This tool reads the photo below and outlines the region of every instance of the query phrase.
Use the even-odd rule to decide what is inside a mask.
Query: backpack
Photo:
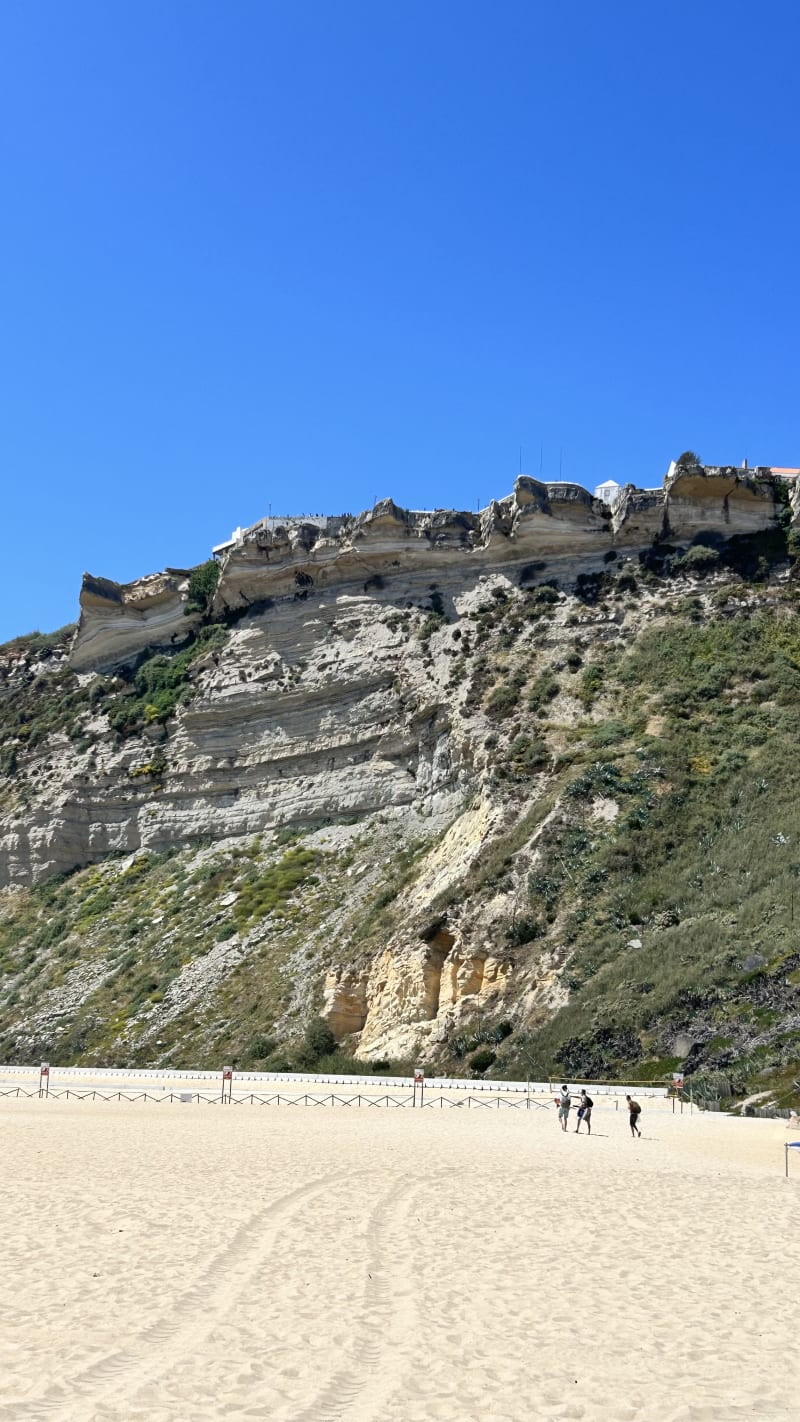
[[[592,1099],[587,1096],[585,1104],[585,1108],[591,1109],[594,1104]]]
[[[631,1114],[638,1116],[641,1112],[641,1108],[638,1103],[632,1102],[630,1106],[630,1110]]]

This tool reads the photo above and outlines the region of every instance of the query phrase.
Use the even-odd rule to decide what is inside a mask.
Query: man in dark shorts
[[[641,1131],[638,1124],[639,1118],[641,1114],[641,1106],[628,1095],[625,1096],[629,1111],[629,1123],[632,1137],[637,1136],[641,1137]]]
[[[588,1095],[585,1089],[582,1089],[580,1095],[579,1106],[577,1117],[576,1133],[579,1133],[581,1122],[586,1123],[588,1134],[591,1135],[591,1117],[593,1105],[593,1101]]]

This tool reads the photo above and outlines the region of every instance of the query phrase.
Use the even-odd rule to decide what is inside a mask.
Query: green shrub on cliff
[[[278,863],[269,865],[260,872],[256,872],[245,881],[232,911],[239,934],[244,934],[256,923],[284,905],[295,891],[313,879],[313,871],[319,860],[319,853],[298,846],[289,850]]]
[[[215,559],[210,559],[192,570],[189,577],[188,586],[188,601],[185,609],[186,613],[198,611],[204,614],[209,610],[219,579],[221,570],[220,565]]]
[[[508,750],[508,763],[511,773],[520,778],[525,778],[541,770],[549,763],[550,753],[546,742],[540,738],[522,733],[512,741]]]
[[[485,708],[487,716],[494,720],[503,720],[511,714],[519,702],[520,688],[511,682],[503,682],[492,691],[487,700]]]
[[[695,545],[687,550],[684,555],[673,562],[672,571],[702,576],[718,570],[721,564],[720,554],[715,548],[702,545]]]
[[[308,1022],[304,1036],[304,1045],[308,1052],[314,1060],[330,1055],[336,1048],[336,1038],[328,1023],[317,1015]]]
[[[121,735],[126,736],[138,731],[143,725],[165,721],[173,715],[179,703],[189,700],[193,694],[192,667],[204,655],[221,647],[229,636],[227,630],[217,624],[201,629],[189,645],[174,654],[159,653],[144,660],[135,673],[131,689],[113,698],[109,710],[110,726]]]
[[[531,686],[527,699],[528,709],[536,713],[541,712],[545,706],[557,696],[560,688],[557,679],[549,669],[537,676]]]

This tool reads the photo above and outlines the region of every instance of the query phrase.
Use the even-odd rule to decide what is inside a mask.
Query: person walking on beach
[[[629,1111],[629,1121],[632,1139],[635,1135],[641,1137],[641,1131],[638,1124],[639,1118],[641,1114],[641,1108],[639,1104],[631,1099],[630,1095],[626,1095],[626,1100]]]
[[[588,1135],[591,1135],[591,1116],[593,1105],[593,1100],[588,1095],[585,1089],[582,1089],[580,1095],[579,1106],[577,1117],[576,1133],[579,1133],[581,1122],[586,1123]]]
[[[562,1087],[559,1102],[558,1117],[563,1131],[567,1132],[567,1126],[568,1118],[571,1106],[571,1096],[566,1083]]]

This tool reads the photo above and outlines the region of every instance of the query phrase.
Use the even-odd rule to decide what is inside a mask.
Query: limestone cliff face
[[[325,982],[323,1012],[336,1034],[359,1033],[359,1053],[366,1058],[404,1057],[424,1044],[434,1047],[450,1035],[463,1014],[470,1017],[485,1010],[490,1014],[502,1009],[513,983],[514,963],[510,958],[466,951],[453,942],[447,931],[440,931],[438,941],[405,951],[384,950],[367,973],[358,979],[349,968],[330,971]]]
[[[766,530],[774,524],[783,505],[767,472],[698,467],[673,472],[659,492],[626,486],[613,511],[578,485],[519,478],[511,495],[492,502],[479,514],[446,510],[414,513],[385,500],[356,517],[334,517],[321,524],[297,522],[272,528],[268,519],[250,528],[223,555],[213,610],[217,617],[264,607],[273,602],[341,592],[376,594],[384,582],[390,583],[393,596],[416,597],[431,578],[452,596],[482,574],[502,571],[519,584],[554,577],[567,586],[579,575],[602,567],[604,556],[618,549],[628,554],[648,548],[654,541],[689,542],[700,534],[716,533],[723,538]],[[169,569],[124,586],[85,574],[80,600],[81,618],[70,661],[77,671],[107,671],[130,664],[146,647],[177,647],[197,628],[200,613],[188,612],[188,572]]]
[[[776,485],[757,473],[748,473],[732,468],[699,468],[695,471],[678,470],[665,481],[665,533],[674,541],[690,541],[700,533],[716,533],[724,537],[753,534],[771,526],[777,514]]]
[[[782,506],[779,488],[766,471],[746,472],[732,468],[698,467],[689,470],[678,468],[666,478],[662,490],[640,490],[631,485],[625,486],[613,510],[611,532],[615,549],[642,549],[650,544],[664,542],[689,543],[700,534],[715,534],[721,538],[758,533],[773,527]]]
[[[408,586],[409,593],[427,578],[456,589],[485,572],[507,570],[518,579],[527,561],[544,561],[565,571],[569,563],[589,564],[600,559],[610,545],[607,510],[577,485],[546,485],[522,477],[509,498],[492,502],[481,514],[447,511],[416,513],[403,510],[387,500],[330,534],[311,524],[273,530],[257,525],[224,558],[215,606],[217,612],[248,607],[268,599],[305,596],[348,587],[374,591],[383,579]]]
[[[65,734],[56,737],[43,756],[36,800],[23,816],[0,818],[0,884],[36,880],[112,854],[162,849],[207,837],[241,836],[336,816],[365,815],[389,807],[434,807],[459,785],[460,767],[443,750],[448,738],[442,688],[419,663],[419,642],[409,639],[405,623],[392,624],[390,601],[363,595],[285,602],[232,628],[224,654],[212,654],[197,669],[194,698],[167,727],[145,727],[141,737],[118,743],[101,717],[86,720],[93,746],[78,755]],[[162,764],[161,774],[147,769]]]
[[[356,518],[270,529],[256,524],[224,557],[211,615],[232,623],[227,647],[197,663],[193,697],[166,727],[155,722],[137,740],[120,743],[104,734],[103,717],[85,722],[95,744],[81,756],[65,734],[48,747],[37,782],[37,793],[24,814],[0,817],[0,885],[46,877],[110,855],[191,843],[201,836],[237,836],[339,816],[412,806],[429,814],[472,783],[472,750],[458,728],[465,688],[451,685],[452,659],[458,659],[464,619],[493,583],[504,597],[546,579],[568,588],[580,574],[600,570],[612,548],[628,557],[659,539],[688,542],[699,533],[727,536],[772,528],[782,506],[770,481],[733,470],[695,470],[671,476],[660,495],[626,488],[612,513],[578,486],[520,478],[512,494],[476,514],[447,511],[414,514],[386,501]],[[188,611],[188,572],[171,569],[124,586],[86,575],[81,594],[81,622],[68,661],[80,675],[134,664],[148,648],[176,650],[194,634],[202,614]],[[425,618],[450,621],[430,650]]]
[[[513,885],[502,892],[481,895],[479,905],[469,891],[453,899],[452,885],[468,885],[478,858],[509,824],[509,807],[491,786],[491,778],[481,777],[482,794],[459,810],[443,836],[425,858],[423,867],[404,899],[403,924],[363,967],[352,961],[359,945],[348,941],[345,961],[334,962],[325,977],[322,1012],[337,1034],[352,1034],[364,1059],[402,1058],[419,1051],[433,1055],[467,1023],[506,1015],[519,1022],[547,1016],[567,999],[560,976],[566,953],[540,955],[535,976],[531,976],[530,954],[509,942],[508,923],[528,873],[539,862],[541,838],[559,807],[558,799],[525,840]],[[443,899],[449,901],[446,909],[436,911]],[[544,775],[540,793],[548,784]]]
[[[85,573],[80,595],[81,616],[78,632],[71,654],[71,663],[76,671],[104,671],[130,662],[148,647],[158,646],[173,647],[180,645],[196,630],[200,620],[199,612],[190,613],[187,607],[189,571],[169,569],[162,573],[152,574],[129,584],[121,584]]]

